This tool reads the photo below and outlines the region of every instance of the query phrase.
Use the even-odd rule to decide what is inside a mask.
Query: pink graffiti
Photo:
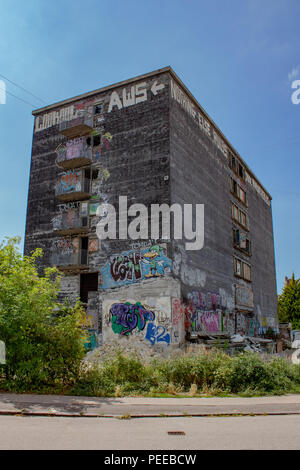
[[[181,299],[174,299],[173,302],[173,325],[176,326],[178,325],[183,318],[184,312],[183,305],[182,307]]]
[[[218,313],[210,312],[206,312],[202,314],[201,321],[204,327],[207,332],[214,332],[219,331],[219,315]]]

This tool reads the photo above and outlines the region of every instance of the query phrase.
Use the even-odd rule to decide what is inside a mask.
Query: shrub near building
[[[77,376],[81,360],[84,355],[84,340],[80,323],[83,313],[79,304],[72,308],[68,305],[62,305],[57,302],[57,297],[59,285],[59,275],[55,268],[46,269],[44,276],[39,276],[35,264],[38,257],[42,256],[42,250],[38,249],[30,256],[22,256],[16,247],[20,239],[16,238],[0,244],[0,339],[6,344],[6,377],[2,387],[17,390],[37,390],[42,391],[43,387],[56,386],[62,387],[74,382]]]

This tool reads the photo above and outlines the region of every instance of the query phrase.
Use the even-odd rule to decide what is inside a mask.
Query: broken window
[[[88,292],[95,291],[99,290],[98,289],[98,273],[89,273],[85,274],[81,274],[80,277],[80,298],[81,302],[88,304]]]
[[[245,205],[246,203],[246,193],[240,186],[239,189],[239,194],[238,196],[242,203],[243,202]]]
[[[95,170],[92,171],[92,180],[96,180],[98,177],[99,171],[95,169]]]
[[[245,280],[251,281],[251,266],[246,263],[243,263],[243,272],[244,276],[243,276]]]
[[[246,205],[246,193],[244,189],[232,178],[230,178],[230,187],[231,193],[235,195],[242,203]]]
[[[97,114],[101,114],[103,111],[103,105],[104,104],[100,103],[96,105],[95,105],[94,109],[94,113],[95,115]]]
[[[241,178],[245,180],[245,170],[243,166],[239,163],[239,169],[238,173]]]
[[[238,207],[234,204],[232,202],[232,218],[238,222],[239,222],[239,211]]]
[[[95,135],[93,138],[93,146],[96,147],[100,145],[101,143],[101,135]]]
[[[229,166],[238,176],[244,180],[245,180],[245,170],[242,164],[239,162],[237,157],[230,151],[229,152]]]
[[[82,237],[81,240],[81,249],[80,264],[85,265],[87,265],[88,257],[88,237]]]
[[[238,229],[233,228],[233,246],[241,250],[245,253],[249,255],[251,254],[251,243],[246,233],[245,233],[239,229]]]
[[[239,277],[243,278],[245,280],[250,282],[251,280],[251,266],[247,263],[237,258],[234,258],[234,274]]]
[[[239,222],[243,227],[247,228],[248,226],[247,218],[247,214],[241,210],[239,208]]]

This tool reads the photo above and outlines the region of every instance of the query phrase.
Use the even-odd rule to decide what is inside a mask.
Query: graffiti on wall
[[[108,108],[108,113],[116,109],[120,110],[137,104],[146,101],[148,97],[147,92],[147,87],[149,86],[147,82],[143,82],[137,84],[130,87],[126,87],[119,91],[120,92],[114,91],[111,93],[110,100]],[[152,84],[150,89],[153,95],[155,96],[161,91],[165,88],[165,85],[155,80]]]
[[[170,334],[166,332],[166,328],[165,327],[160,325],[156,326],[155,324],[151,323],[149,323],[147,329],[146,336],[145,334],[145,339],[149,341],[152,345],[159,343],[165,343],[170,344]]]
[[[142,250],[139,252],[132,251],[124,252],[119,255],[112,256],[101,270],[102,278],[102,288],[105,289],[120,286],[137,282],[144,279],[161,277],[170,274],[172,267],[172,261],[164,254],[165,250],[162,246],[155,245],[148,249]]]
[[[111,323],[114,333],[122,335],[126,335],[130,334],[136,327],[138,331],[142,331],[145,327],[147,322],[155,320],[155,312],[145,309],[142,304],[138,302],[134,304],[127,302],[125,303],[119,303],[113,304],[110,310],[111,319]]]
[[[185,321],[185,325],[186,331],[195,332],[217,332],[223,330],[223,321],[222,311],[225,307],[225,300],[223,300],[221,295],[213,293],[205,293],[194,291],[188,294],[188,304],[184,307]]]
[[[59,176],[59,178],[56,184],[56,194],[62,194],[67,193],[73,191],[81,191],[81,178],[82,174],[81,171],[74,170],[70,170],[66,172],[65,172]]]
[[[153,346],[160,343],[165,345],[169,345],[171,341],[171,335],[168,330],[172,326],[171,321],[171,301],[170,297],[147,297],[140,300],[135,299],[117,300],[104,300],[102,304],[103,318],[102,324],[103,326],[103,336],[104,342],[109,341],[116,335],[123,337],[131,337],[133,341],[138,340],[144,340]]]
[[[177,327],[182,321],[184,317],[184,309],[181,300],[176,298],[174,299],[173,300],[172,319],[173,326]]]
[[[195,309],[206,310],[211,310],[222,309],[222,307],[225,307],[225,301],[223,301],[222,296],[218,294],[210,293],[205,294],[197,291],[194,291],[188,294],[188,298],[192,305]]]
[[[89,253],[94,253],[98,251],[98,239],[89,239],[88,245],[88,249]]]
[[[71,239],[63,238],[62,239],[56,240],[53,243],[52,249],[61,255],[69,255],[73,253],[74,249],[73,243]]]

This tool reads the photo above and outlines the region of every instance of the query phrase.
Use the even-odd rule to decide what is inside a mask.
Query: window
[[[231,179],[231,191],[234,195],[238,197],[238,186],[236,181],[232,178]]]
[[[88,257],[88,237],[82,237],[81,240],[81,249],[80,264],[85,265],[87,265]]]
[[[96,147],[100,145],[101,143],[101,135],[95,135],[93,138],[93,146]]]
[[[230,151],[229,152],[229,166],[233,172],[234,171],[241,179],[245,180],[245,170],[243,166],[239,161],[237,157]]]
[[[251,255],[251,243],[249,239],[248,237],[247,239],[247,234],[239,229],[234,228],[233,231],[233,246],[238,249],[249,255]]]
[[[240,260],[236,259],[235,260],[235,274],[239,276],[242,276],[242,262]]]
[[[239,163],[239,169],[238,173],[241,178],[245,180],[245,170],[243,166]]]
[[[232,218],[238,222],[239,222],[239,211],[238,207],[234,204],[232,202]]]
[[[241,210],[239,208],[239,222],[243,227],[247,228],[248,226],[247,218],[247,214]]]
[[[247,204],[246,193],[244,189],[232,178],[230,178],[230,189],[232,194],[233,194],[245,205]]]
[[[231,203],[231,211],[233,220],[237,222],[245,228],[248,229],[248,221],[247,214],[236,206],[234,203]]]
[[[240,187],[239,188],[239,194],[238,196],[242,203],[243,202],[246,206],[246,194],[244,190]]]
[[[234,274],[237,276],[242,278],[247,281],[251,282],[251,266],[247,263],[237,258],[234,258]]]
[[[95,115],[97,114],[101,114],[103,111],[103,105],[104,104],[100,103],[96,105],[95,105],[94,109],[94,113]]]
[[[243,263],[243,267],[244,279],[248,281],[251,281],[251,266],[249,264],[245,263]]]

